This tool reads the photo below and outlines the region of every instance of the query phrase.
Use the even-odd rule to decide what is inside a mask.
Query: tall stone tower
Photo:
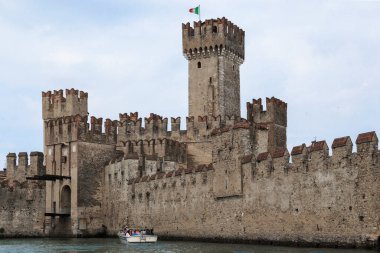
[[[189,23],[182,25],[182,31],[183,51],[184,55],[188,61],[189,81],[189,116],[229,116],[240,116],[240,75],[239,68],[244,60],[244,39],[245,35],[244,31],[229,21],[225,18],[219,19],[212,19],[204,21],[195,22],[192,28]]]
[[[115,158],[118,153],[116,149],[116,123],[106,118],[105,125],[105,132],[103,132],[103,119],[92,117],[88,124],[88,94],[82,91],[71,89],[64,94],[63,90],[42,93],[42,110],[44,125],[44,142],[46,173],[40,180],[46,180],[45,232],[48,236],[83,236],[87,234],[104,234],[104,228],[101,223],[102,219],[100,210],[102,198],[103,170],[106,162]]]
[[[77,137],[79,131],[72,117],[87,118],[88,113],[87,106],[88,94],[77,90],[66,90],[65,96],[62,90],[51,92],[42,92],[42,116],[44,123],[44,147],[46,170],[47,177],[45,178],[46,182],[45,233],[48,235],[60,234],[61,235],[71,235],[73,225],[78,220],[77,201],[78,184],[77,175],[78,148]]]

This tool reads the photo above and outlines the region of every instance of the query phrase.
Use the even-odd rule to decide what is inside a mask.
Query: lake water
[[[119,239],[0,239],[0,252],[3,253],[82,253],[90,252],[115,253],[125,252],[148,253],[224,253],[310,253],[376,253],[376,251],[353,249],[323,249],[280,247],[255,245],[233,244],[208,243],[186,242],[164,241],[160,241],[154,244],[124,244],[120,243]]]

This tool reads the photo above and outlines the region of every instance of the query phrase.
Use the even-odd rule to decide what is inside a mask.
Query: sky
[[[0,169],[5,166],[7,152],[43,151],[41,107],[41,91],[75,88],[89,93],[89,116],[117,119],[119,113],[138,111],[143,118],[152,112],[169,118],[179,116],[183,118],[181,128],[185,129],[185,119],[187,112],[187,62],[182,54],[181,23],[197,21],[197,16],[188,12],[189,8],[201,5],[201,20],[224,16],[245,30],[245,61],[241,68],[241,96],[242,116],[246,117],[246,102],[254,99],[274,96],[288,103],[288,149],[303,143],[309,144],[314,140],[326,140],[330,147],[334,138],[350,135],[354,142],[359,133],[373,131],[380,133],[380,1],[318,0],[303,1],[239,0],[160,0],[68,0],[64,1],[36,0],[0,0]]]

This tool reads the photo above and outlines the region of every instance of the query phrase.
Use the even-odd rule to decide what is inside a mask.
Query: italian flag
[[[189,9],[190,14],[191,13],[198,14],[199,16],[200,10],[200,6],[197,6],[197,7]]]

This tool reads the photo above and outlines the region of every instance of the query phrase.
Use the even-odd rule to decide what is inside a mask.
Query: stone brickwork
[[[239,68],[244,60],[244,39],[245,35],[244,31],[223,17],[222,19],[211,19],[204,22],[195,22],[192,28],[189,23],[182,25],[182,30],[183,52],[189,64],[189,116],[197,117],[206,115],[211,116],[240,116],[240,77]]]
[[[11,237],[40,236],[44,236],[45,189],[44,185],[34,184],[25,182],[25,183],[11,187],[1,184],[0,189],[1,202],[0,207],[0,237]]]
[[[0,175],[0,236],[114,236],[122,226],[152,227],[161,238],[282,243],[335,246],[360,246],[375,247],[380,237],[380,167],[378,141],[375,131],[361,134],[355,140],[357,152],[353,152],[353,141],[347,136],[335,139],[329,153],[329,145],[324,141],[315,141],[308,145],[302,144],[287,151],[287,103],[275,98],[266,98],[266,111],[260,98],[248,103],[246,120],[240,116],[240,78],[239,67],[244,58],[244,32],[224,18],[182,25],[183,51],[189,63],[189,115],[182,130],[180,117],[166,118],[153,113],[143,119],[136,113],[120,113],[118,121],[88,116],[88,94],[74,89],[42,93],[44,132],[44,153],[32,152],[29,159],[27,153],[8,153],[6,174]]]
[[[247,102],[247,119],[252,122],[257,131],[255,136],[256,144],[262,151],[268,150],[272,152],[279,147],[286,148],[286,138],[287,116],[287,104],[279,99],[273,97],[271,98],[266,98],[266,111],[263,110],[262,99],[253,99],[252,103]]]
[[[0,237],[40,236],[44,236],[45,202],[46,193],[45,188],[45,184],[37,181],[27,181],[26,177],[33,175],[40,175],[45,174],[45,168],[42,163],[43,161],[43,154],[39,152],[33,152],[29,155],[23,151],[17,156],[13,153],[7,154],[7,164],[6,177],[0,180]]]
[[[294,148],[292,157],[293,163],[289,163],[290,156],[285,148],[274,153],[263,153],[254,158],[248,149],[239,156],[233,156],[222,162],[216,156],[212,166],[201,166],[184,170],[179,169],[143,178],[121,178],[121,173],[125,173],[131,169],[120,167],[110,181],[106,178],[105,193],[108,197],[104,203],[105,207],[106,225],[110,234],[116,234],[121,225],[154,227],[156,232],[161,236],[190,238],[266,242],[286,242],[294,244],[322,246],[374,246],[379,235],[379,218],[380,199],[379,194],[380,166],[378,161],[379,151],[373,149],[369,152],[352,153],[352,143],[348,142],[344,146],[334,147],[333,156],[323,156],[323,148],[328,148],[321,145],[322,149],[303,146],[299,149]],[[235,133],[227,132],[217,136],[216,147],[221,158],[228,156],[238,145],[249,146],[249,130],[242,129]],[[372,142],[358,145],[365,145],[369,150],[377,145],[377,139]],[[227,140],[228,145],[221,149],[220,143]],[[230,141],[234,133],[238,135],[238,140]],[[222,178],[218,170],[223,174],[227,171],[226,176]],[[225,180],[231,181],[225,186]]]
[[[88,94],[84,92],[72,89],[66,89],[65,96],[63,94],[63,90],[56,91],[52,92],[50,91],[46,92],[42,92],[42,111],[44,120],[53,119],[74,115],[87,116],[87,102]]]
[[[6,169],[2,171],[0,171],[0,181],[2,181],[6,179]]]

